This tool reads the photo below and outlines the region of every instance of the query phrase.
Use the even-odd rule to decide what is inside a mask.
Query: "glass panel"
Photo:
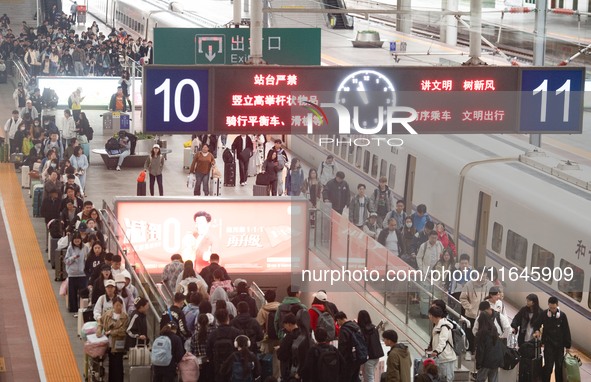
[[[347,145],[340,145],[340,152],[339,154],[341,158],[345,160],[347,159],[347,155],[348,147]]]
[[[355,165],[357,168],[361,168],[362,158],[362,148],[360,147],[356,147],[356,154]]]
[[[558,280],[558,289],[565,294],[579,302],[581,302],[582,298],[584,279],[584,271],[580,268],[569,262],[563,259],[561,259],[559,268],[555,268],[554,271],[553,278]],[[571,278],[565,276],[569,275],[570,269],[573,272],[571,281],[565,281]],[[565,273],[561,275],[557,273],[559,269]],[[571,268],[568,270],[565,268]]]
[[[379,161],[377,155],[372,155],[371,175],[373,178],[377,178],[378,172],[378,167]]]
[[[370,172],[369,171],[370,163],[370,152],[367,150],[364,151],[363,167],[363,171],[366,173]]]
[[[507,237],[506,252],[506,257],[522,267],[525,267],[526,263],[527,251],[527,239],[516,233],[510,230],[509,229]]]
[[[548,270],[544,270],[544,268],[550,269],[554,269],[555,258],[554,254],[541,247],[536,244],[533,244],[532,253],[532,259],[531,263],[532,267],[540,267],[540,271],[543,276],[544,272],[548,272]],[[552,282],[552,278],[546,277],[542,279],[549,284],[553,283]]]
[[[388,185],[391,189],[394,189],[395,180],[396,172],[396,167],[392,164],[389,165]]]
[[[385,176],[387,175],[388,167],[387,163],[386,161],[382,159],[381,161],[380,170],[380,177]]]
[[[501,253],[502,244],[503,232],[503,226],[495,222],[493,226],[492,246],[492,250],[499,254]]]
[[[348,269],[352,271],[357,270],[363,270],[365,266],[366,260],[366,253],[367,247],[368,235],[351,223],[349,223],[349,236],[348,241],[349,245],[348,254],[349,254],[348,261]]]
[[[332,222],[331,227],[331,246],[330,252],[332,261],[338,268],[342,267],[346,268],[347,264],[347,239],[349,222],[347,218],[332,210],[331,217]]]
[[[348,156],[347,161],[351,164],[355,163],[354,162],[354,160],[355,146],[351,145],[348,148]]]

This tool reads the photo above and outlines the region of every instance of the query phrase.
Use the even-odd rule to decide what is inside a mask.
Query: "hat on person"
[[[489,293],[491,295],[495,295],[500,293],[500,289],[498,287],[494,286],[490,288]]]
[[[428,358],[423,361],[423,367],[425,368],[430,365],[435,365],[436,363],[434,359],[432,358]]]
[[[376,212],[371,212],[369,215],[369,217],[377,217],[378,216]]]
[[[327,301],[327,295],[325,292],[321,291],[320,291],[315,294],[315,298],[320,301]]]
[[[107,279],[109,280],[105,280],[104,283],[105,288],[109,286],[111,286],[116,287],[116,283],[115,280]]]
[[[233,285],[237,287],[240,283],[245,283],[247,284],[246,280],[241,278],[236,278],[238,279],[234,280]]]
[[[120,274],[124,276],[124,278],[127,278],[131,280],[131,276],[129,272],[127,270],[123,270]]]
[[[125,276],[121,273],[115,275],[114,280],[115,283],[125,283]]]
[[[86,232],[87,228],[88,228],[86,223],[85,222],[81,222],[78,226],[78,230],[81,232]]]
[[[157,148],[160,149],[160,146],[158,144],[154,144],[153,147],[153,148]]]

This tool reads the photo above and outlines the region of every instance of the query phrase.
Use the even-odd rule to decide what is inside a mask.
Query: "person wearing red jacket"
[[[437,236],[438,234],[438,239],[442,244],[444,248],[445,249],[450,248],[453,254],[453,256],[454,260],[457,256],[457,252],[455,244],[453,240],[446,231],[443,223],[438,223],[436,226]]]

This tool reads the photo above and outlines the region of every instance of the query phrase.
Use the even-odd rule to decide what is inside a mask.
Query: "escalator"
[[[327,14],[328,20],[328,26],[333,29],[353,29],[353,18],[347,14],[342,13]],[[345,6],[344,0],[323,0],[322,4],[325,9],[346,9],[346,4]]]

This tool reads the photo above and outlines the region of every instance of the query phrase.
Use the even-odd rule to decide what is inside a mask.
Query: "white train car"
[[[559,297],[561,308],[569,318],[572,333],[585,333],[591,319],[591,236],[591,199],[590,184],[583,179],[591,180],[591,171],[587,169],[574,169],[557,159],[543,156],[540,152],[525,154],[532,147],[510,136],[485,135],[471,136],[461,135],[403,136],[404,143],[400,148],[374,144],[366,147],[353,145],[319,144],[319,138],[339,138],[324,136],[288,136],[288,145],[295,154],[317,167],[330,152],[334,155],[352,190],[360,183],[365,183],[371,193],[381,175],[388,177],[389,184],[398,196],[414,206],[423,203],[427,205],[429,214],[436,220],[444,222],[450,231],[455,234],[454,227],[459,224],[459,252],[471,254],[474,266],[495,266],[506,283],[505,298],[516,306],[524,306],[526,294],[537,293],[544,308],[549,295]],[[590,354],[591,346],[587,336],[572,336],[576,347]],[[506,162],[470,164],[494,158],[505,158]],[[462,186],[460,173],[464,169],[465,177]],[[457,223],[458,205],[460,210]]]

